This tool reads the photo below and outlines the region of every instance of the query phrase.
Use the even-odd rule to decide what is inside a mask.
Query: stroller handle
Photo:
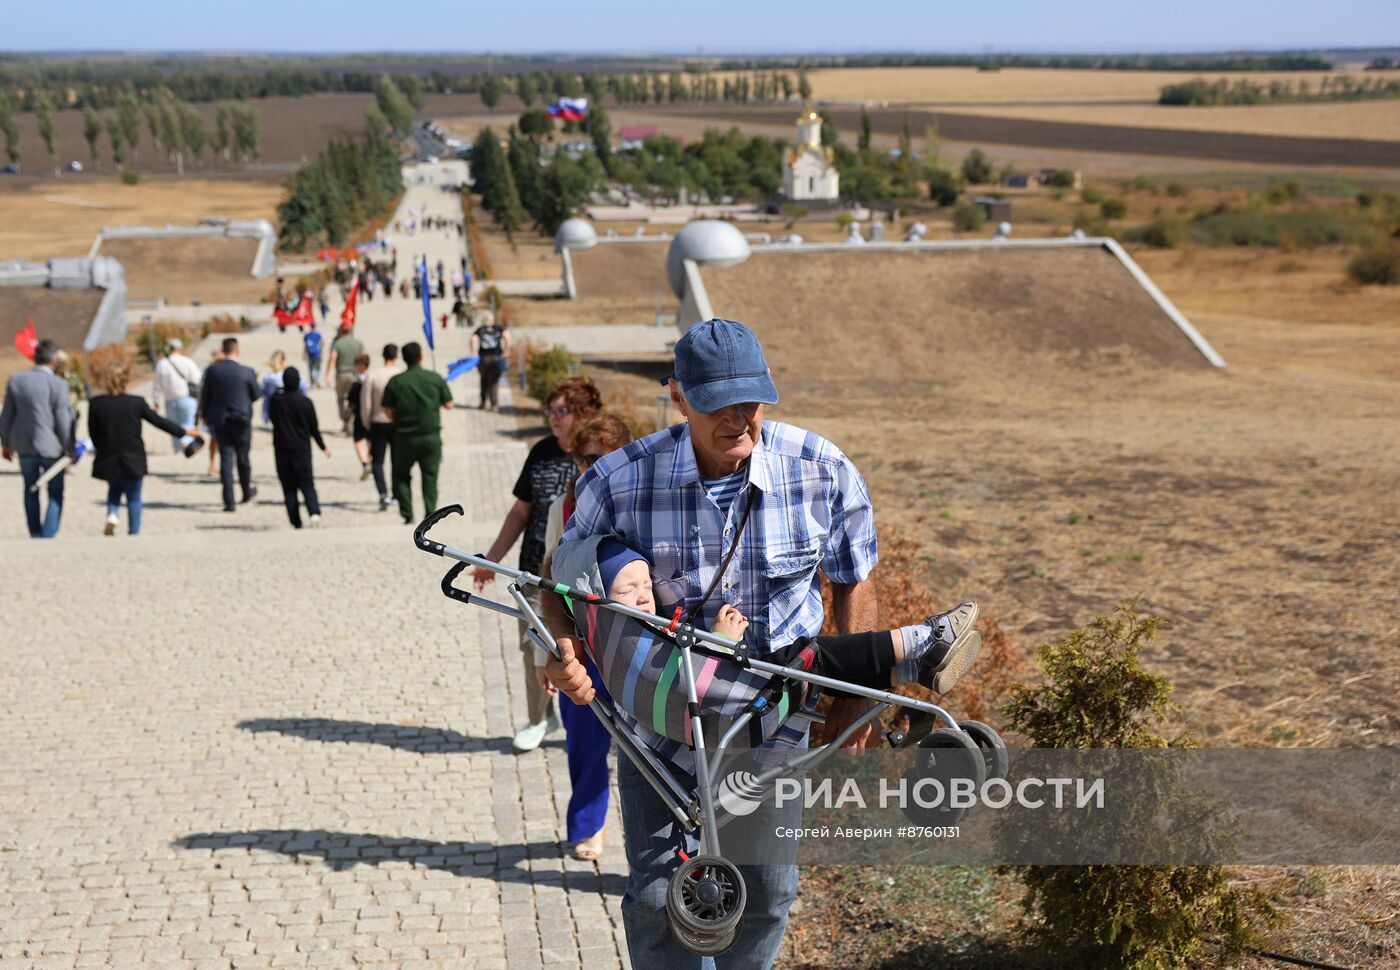
[[[454,581],[466,568],[468,564],[464,562],[457,562],[448,572],[441,582],[441,591],[449,598],[467,604],[472,601],[473,595],[468,591],[455,586]]]
[[[463,591],[453,588],[449,591],[450,581],[460,574],[463,566],[468,565],[487,569],[523,585],[555,593],[582,602],[594,602],[599,598],[584,590],[578,589],[491,561],[480,555],[470,555],[451,548],[443,543],[428,538],[427,534],[438,522],[451,515],[465,515],[461,504],[454,504],[437,509],[426,516],[414,530],[414,542],[417,547],[425,552],[458,560],[459,565],[452,570],[444,580],[443,593],[454,599],[461,599]]]
[[[427,539],[427,533],[440,521],[450,515],[464,515],[464,509],[459,503],[442,507],[428,514],[415,528],[413,536],[416,546],[422,550],[440,556],[445,555],[446,547],[443,543]]]

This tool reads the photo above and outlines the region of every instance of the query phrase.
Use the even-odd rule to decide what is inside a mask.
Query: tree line
[[[1203,78],[1164,86],[1159,91],[1159,104],[1178,106],[1209,106],[1309,102],[1373,100],[1400,98],[1400,79],[1367,77],[1357,80],[1347,75],[1323,76],[1314,87],[1308,80],[1300,79],[1295,82],[1276,80],[1263,84],[1244,78],[1211,81]]]
[[[299,252],[322,243],[337,247],[346,243],[359,226],[388,212],[403,189],[399,148],[389,134],[390,122],[377,107],[366,112],[366,132],[362,139],[334,139],[317,159],[299,168],[289,181],[287,196],[278,208],[280,249]]]
[[[554,120],[537,108],[525,112],[502,134],[484,127],[472,145],[471,160],[474,188],[496,223],[510,235],[528,225],[550,235],[594,192],[609,186],[624,187],[651,201],[676,201],[683,189],[693,197],[752,199],[773,199],[781,190],[783,158],[790,145],[783,139],[744,135],[738,128],[707,130],[699,141],[684,145],[661,134],[644,139],[640,146],[615,151],[611,144],[611,123],[605,110],[591,108],[583,127],[592,151],[552,144]],[[940,164],[937,131],[925,130],[922,160],[913,148],[913,133],[906,118],[897,153],[873,148],[870,117],[864,114],[855,148],[842,143],[830,113],[823,112],[822,145],[829,149],[840,176],[842,197],[867,202],[916,198],[927,192],[939,205],[953,205],[966,184],[992,181],[996,175],[982,153],[974,151],[960,172]]]
[[[1285,53],[1261,55],[1222,54],[1218,55],[1133,55],[937,54],[805,55],[794,57],[761,57],[724,60],[717,65],[717,70],[745,70],[801,67],[806,68],[930,67],[1025,68],[1088,70],[1183,71],[1329,71],[1335,69],[1335,62],[1316,55]]]
[[[256,106],[239,104],[219,105],[212,129],[198,111],[166,90],[159,89],[143,100],[128,91],[111,110],[101,114],[91,106],[83,108],[83,133],[93,165],[100,164],[105,133],[106,148],[115,169],[139,168],[143,123],[155,156],[165,156],[181,175],[187,161],[199,163],[207,151],[224,163],[249,164],[261,155],[261,118]],[[55,103],[41,89],[29,106],[55,170],[61,166]],[[10,163],[18,165],[23,160],[19,141],[18,102],[0,90],[0,129]]]
[[[345,59],[222,59],[207,61],[173,58],[134,61],[42,60],[0,56],[0,88],[26,113],[46,99],[59,107],[114,109],[129,93],[144,98],[161,89],[177,100],[195,103],[331,93],[375,93],[384,63],[392,63],[394,81],[405,89],[414,84],[427,93],[481,93],[491,107],[507,92],[571,97],[586,93],[597,102],[607,95],[622,104],[668,101],[767,101],[803,95],[800,77],[810,67],[954,66],[1113,70],[1199,71],[1334,71],[1334,62],[1309,54],[1235,55],[1048,56],[1008,54],[984,55],[891,55],[732,58],[715,64],[659,59],[652,65],[631,60],[581,71],[566,69],[511,70],[512,58],[481,60],[407,56]],[[741,76],[721,79],[715,72],[740,72]]]

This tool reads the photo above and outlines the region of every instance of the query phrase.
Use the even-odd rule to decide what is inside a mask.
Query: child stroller
[[[664,761],[617,714],[617,700],[631,695],[617,690],[610,699],[601,692],[589,704],[617,745],[664,802],[685,832],[698,832],[699,853],[682,859],[667,892],[667,918],[677,939],[691,951],[710,956],[726,951],[736,938],[747,897],[739,868],[721,855],[719,830],[735,816],[724,808],[720,782],[726,761],[746,742],[767,737],[788,718],[799,717],[820,723],[822,716],[796,703],[805,683],[876,701],[874,706],[827,743],[805,750],[795,749],[783,763],[745,778],[743,796],[760,797],[780,779],[810,771],[837,751],[845,741],[892,707],[907,711],[910,723],[905,731],[885,730],[882,737],[891,747],[912,749],[915,757],[905,776],[970,779],[978,790],[987,778],[1006,776],[1007,750],[994,729],[977,721],[957,721],[939,705],[835,679],[812,672],[812,650],[783,651],[784,665],[749,656],[748,647],[681,622],[680,611],[670,618],[637,610],[609,599],[462,552],[427,537],[430,529],[447,516],[464,514],[459,504],[432,511],[415,529],[414,540],[419,549],[457,561],[440,581],[443,594],[461,603],[477,605],[528,624],[528,639],[557,659],[559,654],[553,635],[524,594],[528,587],[560,595],[570,610],[581,641],[596,659],[602,650],[638,650],[644,641],[654,651],[657,640],[669,648],[655,694],[641,706],[651,713],[637,720],[685,743],[694,754],[695,784]],[[714,659],[740,665],[752,675],[742,696],[728,695],[722,706],[697,689],[697,666]],[[506,589],[515,606],[498,603],[453,585],[467,566],[483,567],[512,581]],[[940,808],[935,820],[940,824],[957,823],[966,809]],[[907,808],[910,819],[926,825],[931,820],[925,809]]]

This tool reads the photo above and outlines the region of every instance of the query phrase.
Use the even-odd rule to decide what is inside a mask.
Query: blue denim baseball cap
[[[693,325],[675,345],[675,372],[662,381],[663,385],[673,378],[678,381],[689,404],[701,413],[711,413],[736,404],[747,403],[777,404],[779,397],[758,338],[747,326],[731,320],[714,318]]]

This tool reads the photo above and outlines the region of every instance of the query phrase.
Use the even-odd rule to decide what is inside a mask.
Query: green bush
[[[1075,172],[1070,169],[1057,169],[1051,175],[1048,181],[1048,185],[1053,188],[1073,188],[1075,180]]]
[[[980,148],[973,148],[964,159],[961,166],[961,173],[964,181],[969,184],[986,184],[992,181],[994,173],[992,164]]]
[[[1233,887],[1221,866],[1138,865],[1128,866],[1015,866],[1026,886],[1025,908],[1036,917],[1033,931],[1042,947],[1073,967],[1125,970],[1184,968],[1213,939],[1225,960],[1232,960],[1258,942],[1257,926],[1275,919],[1274,911],[1259,892]],[[1086,625],[1036,650],[1043,678],[1036,686],[1016,685],[1003,711],[1009,726],[1038,748],[1140,748],[1193,747],[1187,738],[1171,742],[1158,731],[1179,709],[1171,702],[1172,684],[1142,668],[1139,654],[1163,623],[1159,618],[1138,614],[1136,604],[1122,604],[1111,615],[1100,615]],[[1217,841],[1221,836],[1209,805],[1204,808],[1199,839]],[[1169,772],[1162,779],[1174,785]]]
[[[545,351],[538,351],[527,347],[526,379],[526,393],[542,404],[546,403],[550,392],[564,380],[572,376],[579,363],[579,358],[572,354],[562,345],[556,345]]]
[[[1188,191],[1186,185],[1178,181],[1174,181],[1167,184],[1165,191],[1169,197],[1178,198],[1185,196]]]
[[[961,191],[961,185],[957,174],[950,169],[939,167],[931,167],[927,173],[930,199],[942,207],[947,207],[955,203]]]
[[[1184,225],[1177,219],[1159,218],[1154,220],[1141,229],[1129,234],[1128,238],[1154,247],[1167,249],[1174,248],[1183,242],[1186,234]]]
[[[1357,254],[1348,264],[1347,270],[1349,277],[1360,284],[1393,285],[1400,284],[1400,245],[1390,244],[1380,244],[1367,249]]]
[[[972,232],[982,229],[986,221],[986,216],[982,207],[972,202],[964,201],[956,204],[953,215],[953,226],[957,231]]]
[[[1269,188],[1265,195],[1266,200],[1273,205],[1278,205],[1296,201],[1303,196],[1303,192],[1299,182],[1292,180],[1276,183]]]
[[[1208,213],[1202,213],[1192,220],[1190,229],[1192,238],[1205,245],[1313,247],[1360,240],[1365,236],[1360,228],[1332,211],[1315,208],[1302,211],[1275,212],[1265,210],[1218,207]]]
[[[1106,220],[1122,219],[1126,216],[1127,212],[1126,202],[1122,199],[1116,198],[1107,198],[1100,205],[1101,216]]]
[[[1081,197],[1082,201],[1088,204],[1099,204],[1105,201],[1107,197],[1103,191],[1097,188],[1089,187],[1084,187],[1081,192]]]
[[[121,176],[121,180],[123,184],[133,186],[139,184],[140,180],[140,175],[131,169],[123,169]]]
[[[1074,228],[1082,230],[1089,236],[1098,237],[1111,235],[1107,222],[1100,216],[1089,210],[1080,209],[1076,212],[1073,221]]]

